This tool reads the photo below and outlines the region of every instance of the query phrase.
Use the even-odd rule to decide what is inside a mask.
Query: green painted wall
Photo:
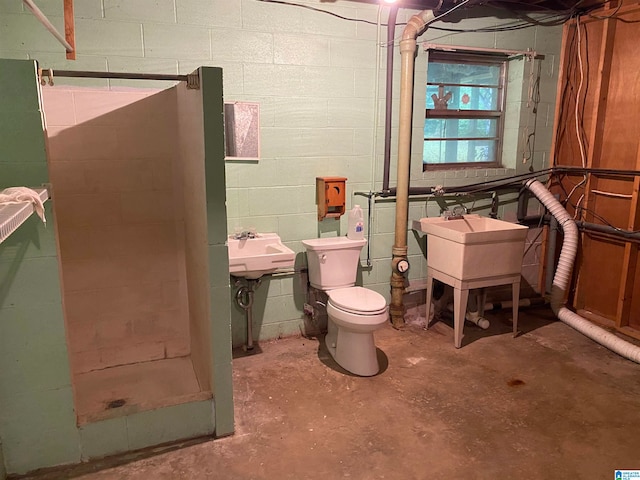
[[[47,202],[45,211],[50,223],[47,229],[34,214],[0,246],[0,386],[0,430],[7,472],[14,473],[44,466],[80,461],[79,435],[75,423],[72,389],[67,352],[58,265],[51,202]],[[48,181],[43,126],[40,111],[34,61],[2,60],[0,64],[0,89],[3,107],[0,116],[0,187],[15,186],[38,186]]]
[[[5,479],[6,477],[6,470],[5,468],[4,457],[2,449],[2,445],[0,442],[0,479]]]
[[[298,254],[297,265],[305,264],[301,239],[346,233],[346,218],[317,223],[314,180],[319,175],[348,176],[348,207],[366,200],[351,193],[380,189],[382,178],[382,145],[385,48],[376,48],[378,6],[348,1],[298,0],[304,4],[373,24],[344,20],[309,9],[250,0],[145,0],[130,2],[123,0],[88,0],[76,3],[78,61],[66,61],[59,45],[14,1],[0,0],[0,56],[37,58],[45,67],[95,70],[188,73],[202,64],[223,67],[225,99],[261,102],[262,159],[258,162],[226,163],[226,196],[229,231],[240,225],[278,233]],[[411,183],[417,186],[465,184],[525,171],[531,164],[522,164],[523,135],[528,121],[531,129],[534,123],[526,105],[530,69],[525,60],[511,61],[509,93],[509,127],[504,168],[484,170],[421,172],[422,127],[427,55],[419,48],[416,61],[416,84]],[[418,41],[465,46],[518,49],[532,48],[546,55],[542,65],[541,95],[533,160],[535,169],[546,164],[552,129],[561,28],[537,27],[513,32],[452,34],[429,29]],[[262,285],[256,299],[255,332],[262,339],[301,332],[303,328],[302,305],[305,299],[305,283],[299,276],[273,278]],[[388,296],[395,205],[391,201],[376,204],[372,225],[372,268],[362,271],[362,283]],[[419,282],[427,276],[422,244],[410,234],[411,282]],[[410,219],[440,213],[435,202],[411,201]],[[243,344],[245,328],[243,311],[232,306],[234,344]],[[504,22],[494,18],[464,20],[443,26],[470,29]],[[61,1],[40,2],[54,24],[62,28]],[[395,183],[397,88],[395,94],[391,180]],[[413,12],[401,10],[398,22],[404,22]],[[502,205],[500,216],[508,216],[513,207]],[[111,85],[140,85],[140,82],[117,82]],[[380,71],[375,70],[378,53],[382,58]],[[382,21],[386,19],[387,9],[383,6]],[[376,98],[376,78],[381,88]],[[475,208],[487,204],[479,200]]]

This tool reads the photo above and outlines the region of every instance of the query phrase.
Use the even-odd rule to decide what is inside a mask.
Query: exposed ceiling
[[[474,8],[473,16],[488,16],[492,10],[496,12],[502,12],[501,16],[508,16],[508,14],[527,13],[545,13],[570,14],[590,10],[605,3],[608,0],[469,0],[463,8],[467,10]],[[433,9],[439,12],[445,12],[459,5],[464,0],[397,0],[397,5],[402,8],[419,9]],[[369,3],[380,3],[380,0],[353,0]]]

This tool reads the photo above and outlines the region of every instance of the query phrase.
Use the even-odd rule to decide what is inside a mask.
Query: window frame
[[[504,137],[504,131],[508,66],[509,57],[504,54],[489,53],[449,52],[451,51],[428,50],[427,71],[425,90],[428,86],[439,85],[438,83],[429,82],[428,66],[433,62],[444,63],[500,66],[497,89],[498,97],[496,105],[498,110],[470,110],[426,108],[427,99],[425,99],[425,122],[430,119],[498,119],[496,130],[495,159],[489,162],[431,163],[424,162],[424,152],[425,142],[429,140],[423,135],[423,172],[438,170],[457,170],[475,168],[499,168],[503,165],[501,160]],[[479,140],[475,137],[451,139],[452,141]],[[449,86],[477,86],[472,84],[445,84]],[[438,140],[447,141],[446,137]]]

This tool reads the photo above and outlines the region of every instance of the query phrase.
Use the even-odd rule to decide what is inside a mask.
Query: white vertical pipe
[[[425,10],[411,17],[404,29],[400,43],[401,63],[398,144],[396,203],[395,240],[392,250],[392,264],[390,313],[393,326],[400,329],[404,324],[404,308],[402,297],[404,290],[404,274],[399,272],[396,267],[399,261],[406,258],[408,249],[407,244],[408,203],[410,168],[410,151],[413,105],[413,91],[414,57],[417,43],[416,38],[429,22],[435,18],[432,10]]]
[[[68,53],[74,52],[74,48],[68,43],[63,35],[59,33],[55,27],[35,4],[32,0],[23,0],[24,5],[28,7],[34,15],[54,36],[65,48]]]

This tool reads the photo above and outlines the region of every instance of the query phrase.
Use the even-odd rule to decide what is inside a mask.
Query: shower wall
[[[67,87],[43,87],[43,100],[47,126],[49,169],[52,184],[59,238],[66,321],[72,369],[74,374],[120,365],[190,355],[184,248],[182,191],[173,166],[178,144],[176,90],[108,90]]]
[[[209,265],[202,260],[208,257],[207,244],[207,206],[205,186],[205,166],[204,119],[202,99],[200,95],[194,95],[183,83],[175,87],[178,99],[179,134],[179,146],[181,155],[180,172],[174,176],[182,182],[180,187],[183,193],[184,205],[185,257],[187,277],[189,312],[189,323],[191,335],[191,351],[196,377],[202,389],[210,391],[212,387],[211,376],[211,331],[209,319],[210,311],[210,301],[208,289]]]

